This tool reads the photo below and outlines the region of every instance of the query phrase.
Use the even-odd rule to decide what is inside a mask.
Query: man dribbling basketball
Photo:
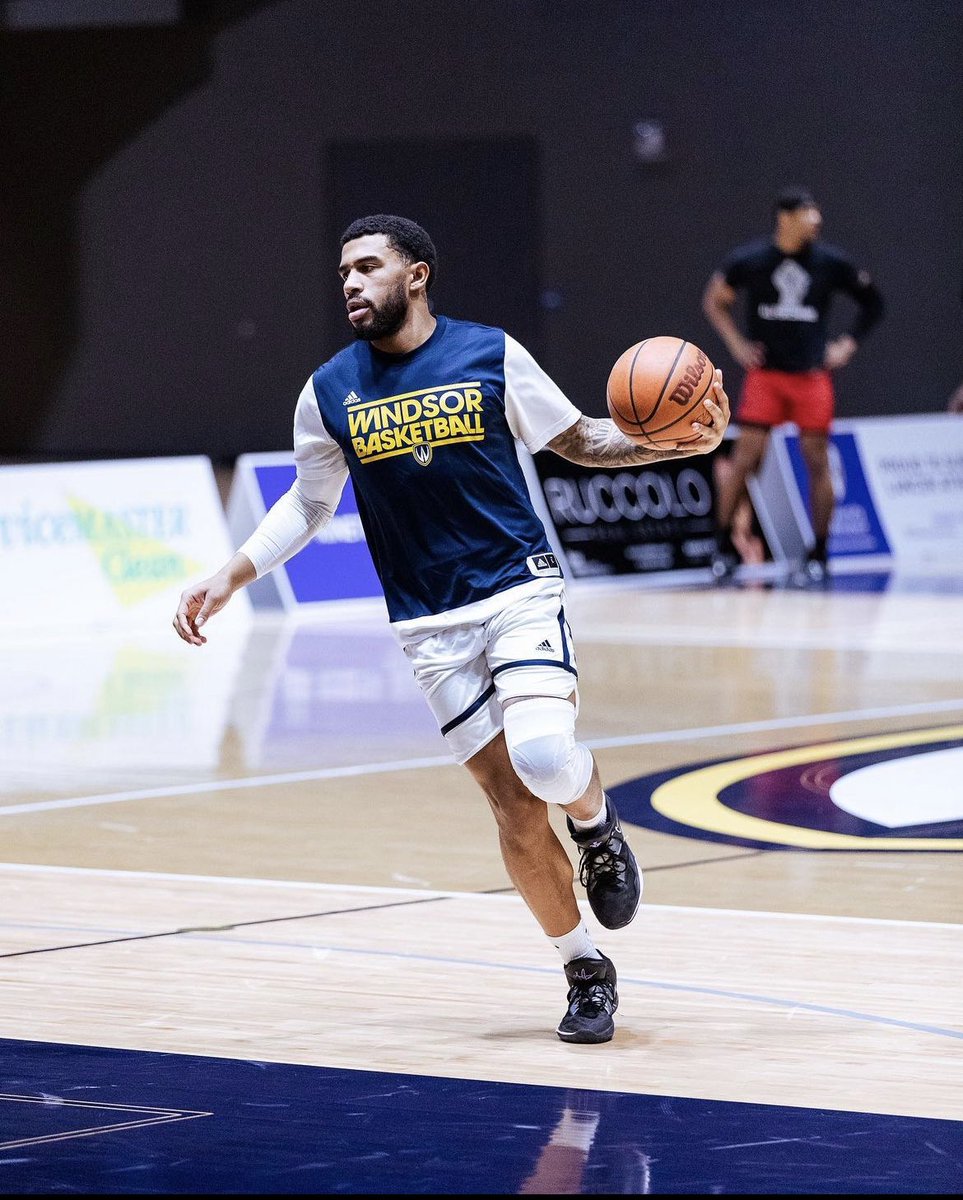
[[[235,593],[294,555],[332,518],[350,473],[372,558],[383,586],[390,622],[456,761],[465,765],[485,793],[496,819],[503,861],[517,890],[561,956],[569,989],[558,1037],[569,1042],[596,1043],[612,1039],[618,998],[615,966],[597,947],[578,909],[570,860],[549,821],[547,804],[559,805],[580,853],[579,873],[593,914],[606,929],[620,929],[634,918],[641,900],[642,878],[590,751],[575,738],[578,675],[560,568],[531,502],[515,448],[518,440],[534,453],[546,447],[575,462],[606,468],[708,453],[720,444],[730,413],[719,371],[705,402],[712,423],[691,426],[697,440],[659,450],[643,449],[620,432],[611,420],[583,416],[523,348],[501,329],[434,315],[427,297],[437,271],[436,249],[426,231],[406,218],[381,214],[356,221],[343,233],[340,269],[347,314],[357,340],[316,369],[297,401],[294,424],[296,481],[221,570],[182,593],[173,624],[181,639],[195,646],[205,644],[201,628]]]
[[[703,311],[745,373],[737,413],[739,432],[717,503],[718,546],[712,561],[712,573],[719,582],[732,576],[740,560],[730,534],[736,508],[744,498],[747,478],[759,469],[772,427],[793,421],[800,430],[800,445],[809,480],[809,503],[814,542],[797,576],[800,582],[819,584],[826,580],[828,535],[835,502],[827,445],[836,402],[831,372],[848,364],[862,340],[883,316],[882,294],[865,270],[859,270],[843,251],[818,241],[823,219],[816,201],[806,189],[787,188],[775,198],[773,235],[734,249],[710,278],[703,295]],[[859,310],[849,332],[827,342],[827,323],[833,296],[840,291],[849,295]],[[741,333],[731,314],[740,292],[746,297],[747,334]]]

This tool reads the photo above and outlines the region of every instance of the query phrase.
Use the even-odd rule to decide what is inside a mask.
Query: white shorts
[[[506,699],[524,696],[547,696],[565,699],[577,692],[577,665],[571,631],[565,616],[563,580],[545,579],[535,595],[515,600],[484,621],[456,624],[435,633],[398,634],[401,645],[413,668],[414,675],[457,762],[464,763],[493,739],[503,728],[502,710]]]

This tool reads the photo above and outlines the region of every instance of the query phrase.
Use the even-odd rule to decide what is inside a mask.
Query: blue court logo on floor
[[[641,777],[609,788],[623,821],[669,834],[748,847],[859,851],[950,851],[963,849],[963,725],[866,737],[781,750],[741,758],[718,760]]]

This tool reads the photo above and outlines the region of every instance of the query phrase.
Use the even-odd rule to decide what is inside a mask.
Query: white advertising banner
[[[123,623],[170,624],[182,587],[216,570],[233,553],[225,515],[210,460],[202,455],[185,457],[27,465],[0,467],[0,619],[7,630],[17,627],[70,628]],[[250,601],[241,593],[229,607],[234,614],[250,616]]]
[[[963,417],[952,413],[861,420],[855,427],[863,470],[893,554],[897,559],[939,563],[963,561]]]
[[[836,421],[830,445],[830,460],[836,505],[830,529],[829,550],[831,559],[851,563],[951,566],[963,562],[963,417],[955,414],[937,413]],[[790,426],[776,430],[772,445],[773,470],[768,459],[762,474],[763,500],[773,517],[790,510],[797,530],[789,553],[798,552],[813,539],[808,510],[808,483],[797,430]]]

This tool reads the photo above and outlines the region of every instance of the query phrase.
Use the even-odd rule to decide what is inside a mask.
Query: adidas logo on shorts
[[[549,640],[545,638],[535,649],[540,652],[553,652],[554,649]]]

